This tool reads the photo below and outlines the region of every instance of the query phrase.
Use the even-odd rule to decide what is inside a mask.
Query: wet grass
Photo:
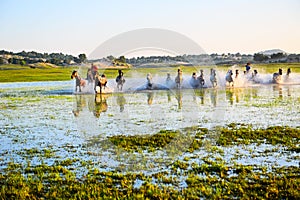
[[[225,145],[223,146],[230,145],[242,144],[257,143],[266,143],[274,145],[281,144],[288,146],[293,146],[299,144],[300,138],[300,128],[294,128],[283,126],[277,126],[271,127],[264,129],[252,129],[251,125],[237,124],[233,123],[228,125],[228,128],[222,128],[218,131],[220,131],[220,136],[217,142],[220,145]]]
[[[256,166],[249,166],[241,165],[227,166],[220,163],[212,163],[194,167],[188,170],[182,163],[175,162],[173,166],[174,170],[179,169],[187,174],[179,180],[177,175],[170,172],[164,173],[160,172],[149,175],[138,173],[122,173],[115,171],[104,172],[93,168],[79,178],[73,171],[66,168],[71,161],[66,161],[61,163],[57,163],[51,166],[44,164],[33,166],[29,164],[24,168],[20,165],[11,162],[8,167],[4,172],[0,173],[0,183],[1,187],[0,194],[0,199],[199,199],[199,198],[212,199],[300,199],[300,194],[299,190],[300,183],[300,179],[299,175],[300,171],[299,167],[287,167],[277,168],[267,172],[263,169]],[[187,184],[183,187],[179,187],[181,181]]]
[[[267,167],[263,165],[245,165],[226,161],[218,154],[224,154],[223,146],[265,142],[275,146],[279,144],[285,147],[287,151],[299,152],[299,128],[283,127],[276,126],[263,129],[253,129],[252,125],[233,123],[225,127],[220,127],[215,130],[210,131],[206,128],[194,127],[185,128],[179,131],[162,130],[155,134],[143,136],[113,136],[104,141],[102,145],[109,142],[118,148],[143,154],[143,152],[158,150],[175,141],[174,146],[178,149],[184,142],[190,145],[186,150],[187,154],[180,159],[176,159],[162,170],[145,173],[137,171],[132,172],[94,167],[93,160],[83,160],[79,158],[63,158],[57,157],[56,152],[50,148],[39,149],[35,148],[21,150],[16,154],[25,157],[26,163],[8,162],[0,171],[0,199],[198,199],[202,198],[207,199],[300,199],[299,189],[300,185],[300,168],[295,166],[275,167]],[[209,145],[205,147],[205,140],[219,131],[221,132],[217,145]],[[199,155],[198,150],[205,148],[208,152],[203,156]],[[30,160],[35,157],[41,158],[40,162],[32,164]],[[44,163],[42,159],[51,159],[55,161],[50,164]],[[263,154],[274,153],[281,150],[275,148],[269,152],[263,152]]]
[[[171,143],[173,144],[171,146],[181,147],[180,146],[189,146],[188,151],[192,152],[197,149],[199,149],[202,145],[201,139],[203,135],[208,133],[208,129],[199,127],[191,127],[180,130],[175,131],[171,130],[162,130],[155,134],[151,135],[146,134],[144,135],[126,136],[128,135],[120,135],[109,137],[105,140],[102,140],[96,137],[91,139],[88,145],[92,146],[96,144],[100,146],[105,149],[109,149],[112,144],[117,148],[120,148],[126,151],[131,152],[140,152],[145,150],[149,152],[160,150],[164,148]]]

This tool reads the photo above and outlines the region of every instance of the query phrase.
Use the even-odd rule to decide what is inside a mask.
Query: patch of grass
[[[72,72],[73,68],[66,68],[62,67],[54,68],[47,67],[43,68],[37,68],[33,69],[28,66],[12,65],[5,66],[5,69],[2,64],[0,67],[1,74],[0,72],[0,82],[22,82],[43,81],[57,81],[70,80],[70,75]]]
[[[277,144],[283,144],[289,146],[299,143],[300,137],[300,128],[295,128],[283,126],[279,126],[269,127],[266,129],[252,129],[252,127],[247,125],[230,124],[228,128],[220,128],[220,136],[217,142],[220,145],[224,145],[224,146],[228,145],[237,144],[248,144],[249,142],[256,143],[266,142],[274,145]]]
[[[0,199],[204,199],[300,199],[300,193],[298,189],[300,185],[300,179],[299,175],[300,171],[299,167],[284,167],[275,169],[271,172],[267,172],[262,168],[258,168],[253,166],[237,165],[229,167],[221,163],[214,162],[197,166],[192,169],[188,169],[188,164],[180,161],[176,161],[173,166],[183,171],[188,176],[182,177],[187,187],[180,188],[176,187],[178,180],[173,174],[159,172],[151,174],[133,173],[122,173],[114,171],[100,171],[96,169],[87,170],[89,171],[80,177],[66,167],[69,162],[65,162],[66,166],[63,166],[58,163],[52,166],[44,164],[33,166],[29,164],[25,168],[12,162],[5,172],[0,173],[0,183],[1,187],[0,194]],[[141,182],[140,186],[134,186],[137,180]],[[207,174],[203,177],[201,174]]]

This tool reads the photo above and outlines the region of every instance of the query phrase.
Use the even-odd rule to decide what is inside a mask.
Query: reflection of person
[[[95,97],[95,106],[94,113],[95,117],[99,118],[101,113],[102,112],[106,112],[108,107],[106,100],[106,96],[105,98],[102,94],[96,94]]]
[[[120,112],[123,112],[124,110],[124,105],[126,104],[126,100],[124,96],[125,95],[121,93],[119,94],[118,95],[116,101],[118,106],[119,104],[120,108]]]

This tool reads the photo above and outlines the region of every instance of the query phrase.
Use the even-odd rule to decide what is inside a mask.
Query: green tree
[[[256,53],[255,55],[254,53],[254,59],[253,57],[254,61],[259,61],[259,62],[268,60],[269,58],[269,57],[265,55],[260,53]]]
[[[118,61],[122,63],[126,63],[126,59],[125,56],[120,56],[118,60]]]
[[[86,61],[87,59],[86,55],[84,54],[79,54],[78,58],[79,58],[80,63],[82,63]]]
[[[24,66],[25,64],[26,66],[26,61],[24,60],[20,60],[20,65]]]
[[[112,61],[116,58],[114,56],[110,55],[111,56],[107,56],[107,59],[111,61]]]
[[[4,64],[4,60],[1,56],[0,58],[0,65],[3,65]]]

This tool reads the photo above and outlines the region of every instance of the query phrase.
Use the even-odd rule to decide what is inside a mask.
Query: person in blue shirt
[[[245,67],[246,67],[246,72],[248,73],[249,72],[251,68],[250,63],[247,63]]]

